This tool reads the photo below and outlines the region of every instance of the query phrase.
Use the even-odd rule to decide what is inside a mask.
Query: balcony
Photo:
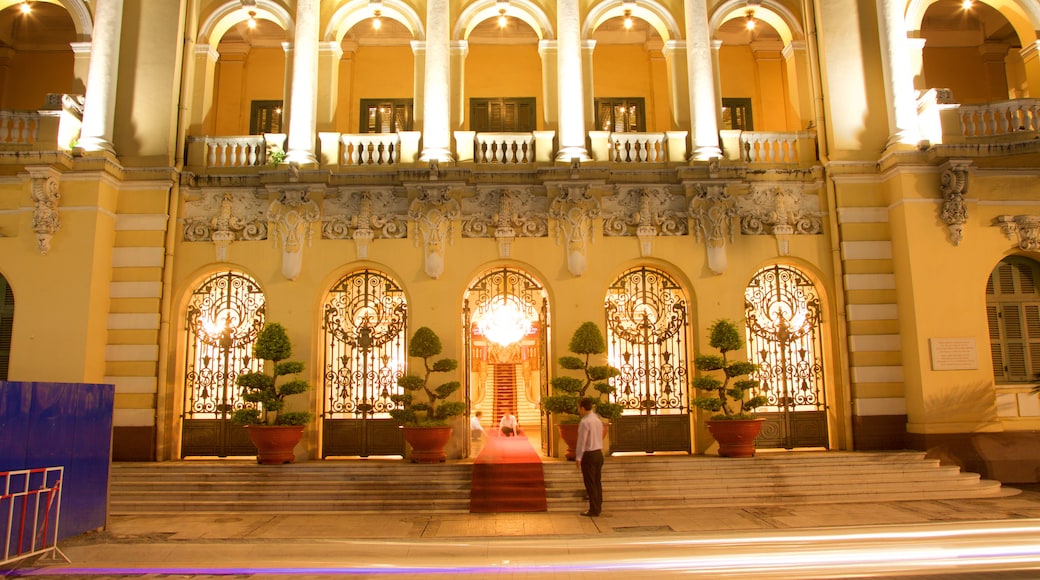
[[[1040,99],[1015,99],[982,104],[966,105],[952,102],[952,96],[947,89],[931,89],[922,92],[918,99],[918,111],[922,138],[933,145],[999,145],[1017,143],[1036,142],[1040,137]]]

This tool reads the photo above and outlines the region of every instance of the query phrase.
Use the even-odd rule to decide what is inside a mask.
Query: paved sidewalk
[[[422,561],[433,568],[414,577],[430,577],[446,565],[461,564],[477,557],[500,563],[529,554],[566,560],[581,552],[582,542],[595,541],[601,550],[604,542],[616,547],[606,554],[619,554],[643,543],[650,544],[719,538],[731,543],[765,534],[784,539],[790,545],[806,545],[810,536],[844,530],[886,530],[895,525],[916,529],[929,526],[953,526],[968,522],[1035,524],[1040,531],[1040,492],[1031,487],[1020,494],[990,499],[909,501],[874,503],[808,504],[722,508],[708,506],[642,511],[616,509],[594,519],[577,515],[583,506],[576,502],[573,511],[517,514],[436,514],[404,513],[362,514],[208,514],[115,516],[105,531],[83,534],[59,544],[72,563],[23,568],[14,574],[38,577],[144,578],[177,577],[206,578],[236,574],[238,578],[296,577],[319,578],[328,570],[364,565],[389,571],[402,562]],[[573,546],[573,551],[551,556],[547,547]]]

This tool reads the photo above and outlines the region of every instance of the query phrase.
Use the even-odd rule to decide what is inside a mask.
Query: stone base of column
[[[450,150],[446,148],[432,148],[424,148],[419,157],[419,162],[426,162],[435,161],[449,163],[455,161]]]
[[[283,163],[290,164],[294,163],[299,166],[318,166],[318,160],[312,151],[296,149],[288,151]]]
[[[903,150],[918,149],[922,144],[922,139],[919,132],[911,130],[900,130],[890,136],[886,144],[886,150],[892,149]]]
[[[576,159],[583,162],[592,160],[588,152],[585,147],[577,146],[569,146],[565,147],[561,147],[555,157],[555,161],[560,162],[571,162]]]
[[[112,143],[102,138],[96,137],[81,136],[75,146],[86,152],[98,152],[103,151],[115,154],[116,152]]]
[[[690,158],[690,161],[709,161],[714,158],[722,159],[722,149],[717,145],[712,145],[710,146],[696,146]]]

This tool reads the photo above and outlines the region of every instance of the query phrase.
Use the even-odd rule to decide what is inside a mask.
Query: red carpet
[[[515,437],[489,436],[483,449],[474,462],[472,475],[470,512],[475,513],[531,512],[547,511],[544,477],[541,459],[525,436],[521,434]]]

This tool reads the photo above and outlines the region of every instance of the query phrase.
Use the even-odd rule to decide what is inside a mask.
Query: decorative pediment
[[[697,240],[705,242],[709,269],[717,274],[724,274],[728,261],[725,247],[727,239],[733,244],[736,228],[735,222],[739,215],[736,200],[726,193],[726,184],[713,183],[694,185],[695,194],[690,201],[688,211]]]
[[[215,244],[217,261],[227,261],[228,249],[231,243],[238,240],[262,240],[267,238],[268,230],[266,212],[266,204],[251,190],[222,191],[210,189],[187,197],[184,208],[183,227],[184,240],[192,242],[211,241]]]
[[[963,238],[963,225],[967,220],[967,207],[964,199],[968,189],[968,178],[970,167],[970,161],[960,160],[952,160],[943,171],[940,177],[940,190],[943,200],[940,210],[940,219],[946,224],[950,240],[955,246],[959,245]]]
[[[402,195],[396,195],[389,187],[380,189],[350,190],[342,189],[325,197],[323,204],[322,239],[353,239],[357,247],[358,258],[367,258],[369,243],[376,238],[390,239],[403,238],[407,236],[408,199]]]
[[[275,248],[282,248],[282,272],[287,279],[294,280],[302,270],[302,258],[304,245],[309,246],[312,240],[313,225],[320,225],[320,208],[310,197],[310,191],[305,186],[287,188],[280,191],[273,190],[271,196],[273,200],[268,207],[267,213],[268,227],[274,238]]]
[[[590,195],[588,185],[561,185],[561,193],[552,201],[548,214],[556,220],[557,241],[565,241],[568,269],[573,275],[580,276],[585,272],[588,245],[592,244],[592,220],[600,214],[600,206],[598,201]]]
[[[685,198],[680,195],[673,195],[666,186],[647,187],[641,186],[618,186],[616,193],[603,197],[603,227],[605,236],[637,236],[640,241],[641,256],[652,255],[652,241],[655,236],[686,235],[688,231]]]
[[[462,203],[462,237],[493,237],[498,241],[500,258],[510,257],[512,241],[518,237],[544,237],[548,235],[548,200],[543,196],[537,196],[532,193],[531,188],[496,188],[478,192],[476,196],[464,199]]]
[[[1026,215],[1002,215],[995,218],[995,225],[999,226],[1003,234],[1010,240],[1017,240],[1019,249],[1029,251],[1040,250],[1040,216]]]
[[[444,271],[446,246],[450,242],[454,229],[453,221],[459,218],[461,212],[459,202],[449,196],[447,186],[421,186],[419,196],[410,203],[408,216],[415,221],[416,233],[416,244],[422,241],[424,252],[424,271],[432,278],[437,279]]]
[[[47,255],[50,250],[52,236],[58,232],[61,226],[61,220],[58,211],[58,201],[61,197],[59,191],[59,182],[55,172],[49,169],[41,170],[30,169],[31,176],[31,194],[34,205],[32,220],[32,227],[36,236],[38,249],[43,256]]]
[[[748,195],[737,197],[737,206],[740,218],[741,233],[747,235],[772,235],[777,238],[779,255],[789,255],[789,238],[793,235],[816,235],[822,233],[822,217],[826,214],[819,210],[819,200],[817,196],[806,194],[793,186],[760,186],[752,185]]]

